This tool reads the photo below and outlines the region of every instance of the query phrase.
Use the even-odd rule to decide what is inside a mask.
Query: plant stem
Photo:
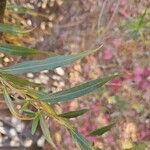
[[[6,0],[0,0],[0,23],[3,23],[3,20],[6,6]]]
[[[4,19],[4,15],[6,6],[6,1],[8,0],[0,0],[0,23],[3,23]],[[1,32],[0,34],[0,38],[1,38],[2,34]]]

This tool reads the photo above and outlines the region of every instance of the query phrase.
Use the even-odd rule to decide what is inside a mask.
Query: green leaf
[[[14,9],[17,13],[21,14],[26,13],[31,9],[29,9],[27,7],[15,4],[16,3],[9,3],[11,4],[7,4],[7,8],[10,9]]]
[[[48,125],[42,114],[40,116],[40,123],[41,129],[43,133],[44,136],[49,143],[55,148],[56,148],[56,147],[51,137],[50,132],[48,126]]]
[[[11,113],[15,116],[17,116],[18,113],[17,112],[16,107],[15,107],[13,102],[10,97],[5,87],[4,89],[4,98],[5,102]]]
[[[8,4],[7,5],[8,10],[9,9],[13,9],[14,10],[19,14],[27,14],[35,17],[40,16],[41,17],[48,18],[49,16],[45,14],[39,12],[35,12],[35,11],[31,9],[26,7],[26,6],[19,5],[15,3],[12,4],[12,3]]]
[[[26,101],[23,105],[19,111],[22,113],[26,113],[26,114],[34,119],[37,114],[37,113],[29,109],[30,102],[28,101]]]
[[[71,131],[71,134],[73,138],[75,141],[75,142],[77,145],[78,146],[83,150],[95,150],[95,148],[83,137],[80,133],[73,131]]]
[[[7,73],[0,70],[0,77],[1,77],[8,82],[14,83],[12,84],[17,87],[19,86],[19,88],[26,87],[37,87],[41,86],[41,85],[31,82],[21,77],[10,74]]]
[[[34,10],[22,5],[19,5],[15,3],[11,4],[7,4],[7,8],[10,9],[14,10],[15,11],[17,12],[15,13],[22,14],[26,14],[36,17],[38,16],[43,17],[48,19],[49,16],[45,14],[38,12],[37,12]]]
[[[4,23],[6,24],[0,23],[0,32],[6,33],[14,35],[23,34],[30,32],[32,30],[26,30],[22,28],[22,27],[18,25],[8,24]]]
[[[20,63],[17,64],[7,68],[4,68],[4,70],[12,74],[21,74],[29,72],[38,72],[44,70],[52,70],[58,67],[64,66],[74,62],[75,61],[76,61],[86,56],[95,52],[101,48],[101,47],[98,48],[94,50],[91,50],[85,51],[75,55],[62,56],[61,54],[61,56],[57,56],[51,57],[47,59],[41,60],[27,61]]]
[[[109,125],[108,125],[101,128],[95,130],[90,133],[91,136],[101,136],[102,135],[111,129],[114,125],[114,123]]]
[[[58,115],[62,117],[65,118],[74,118],[82,115],[88,111],[90,110],[87,109],[83,109],[81,110],[68,112],[61,114]]]
[[[2,87],[5,89],[3,90],[4,98],[5,102],[7,106],[12,114],[13,115],[17,118],[23,120],[32,120],[32,117],[28,116],[24,116],[20,114],[19,113],[14,104],[7,91],[5,87]]]
[[[31,131],[32,135],[34,135],[38,126],[40,119],[40,114],[38,112],[35,117],[32,121],[32,126]]]
[[[33,55],[38,54],[48,54],[44,51],[42,51],[28,48],[20,46],[18,46],[10,44],[9,44],[4,43],[0,44],[0,52],[12,55],[23,56]]]
[[[30,116],[34,118],[36,113],[36,112],[33,111],[29,109],[22,109],[21,111],[27,114],[29,115],[27,116]]]
[[[29,101],[25,101],[20,110],[22,112],[27,109],[28,109],[28,108],[30,104],[30,102]]]
[[[145,19],[147,12],[147,10],[143,11],[145,12],[140,16],[138,23],[139,22],[138,24],[139,28],[145,27],[143,26],[148,22],[145,22],[146,20],[145,21],[146,17]]]
[[[137,39],[139,37],[145,34],[144,33],[144,32],[146,28],[145,28],[148,24],[150,20],[146,18],[147,11],[145,10],[143,14],[138,17],[137,19],[133,19],[128,21],[127,22],[124,26],[123,24],[123,30],[125,30],[129,36],[129,38]]]
[[[106,77],[102,78],[99,78],[95,80],[90,81],[77,86],[73,87],[69,89],[54,93],[50,94],[47,93],[43,94],[38,94],[38,92],[34,91],[30,91],[27,93],[31,94],[30,93],[37,96],[39,100],[45,101],[50,103],[51,104],[55,104],[59,102],[73,101],[71,100],[78,97],[79,97],[94,91],[102,86],[106,83],[111,80],[117,76],[116,74]]]

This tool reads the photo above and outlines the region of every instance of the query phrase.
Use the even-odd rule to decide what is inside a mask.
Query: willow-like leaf
[[[40,119],[40,114],[38,112],[35,116],[35,117],[32,121],[32,126],[31,131],[32,135],[34,135],[37,129]]]
[[[41,129],[43,133],[44,136],[49,143],[55,148],[56,148],[56,147],[51,137],[50,132],[48,126],[48,125],[42,114],[40,116],[40,123]]]
[[[30,10],[26,7],[21,5],[18,5],[14,3],[9,3],[11,4],[7,4],[7,8],[9,9],[13,9],[14,10],[20,14],[22,14],[28,12]]]
[[[32,118],[25,116],[24,116],[20,114],[19,113],[15,106],[8,93],[5,87],[4,88],[4,92],[3,90],[4,97],[4,101],[5,99],[6,104],[13,116],[14,116],[19,119],[24,120],[32,120]]]
[[[111,124],[106,126],[105,126],[101,128],[95,130],[90,133],[91,136],[101,136],[102,135],[111,129],[114,125],[115,124]]]
[[[95,150],[95,148],[91,145],[92,144],[88,142],[80,133],[74,131],[72,132],[71,133],[71,134],[73,138],[74,139],[76,144],[78,144],[76,145],[82,149],[80,150]]]
[[[38,72],[44,70],[52,70],[58,67],[61,67],[67,65],[84,57],[95,52],[101,48],[100,46],[99,48],[92,50],[85,51],[75,55],[59,56],[50,57],[50,58],[42,60],[27,61],[20,63],[17,64],[9,67],[8,68],[4,68],[4,70],[12,74],[21,74],[31,72]]]
[[[1,44],[0,42],[0,52],[12,55],[21,56],[26,56],[38,54],[45,54],[49,55],[50,54],[45,51],[42,51],[33,49],[20,46],[18,46],[10,44],[3,43]]]
[[[37,99],[48,102],[51,104],[55,104],[61,102],[71,101],[75,98],[79,97],[94,91],[101,87],[102,86],[109,81],[116,77],[118,75],[113,75],[106,77],[102,78],[98,78],[98,79],[87,82],[77,86],[71,88],[66,90],[62,90],[62,91],[50,94],[47,93],[43,94],[45,93],[41,94],[37,94],[39,93],[35,91],[30,91],[27,93],[34,95],[35,95],[39,98]]]
[[[37,87],[41,86],[41,85],[31,82],[21,77],[15,75],[9,74],[0,70],[0,77],[1,77],[8,82],[14,83],[12,84],[16,87],[18,87],[19,85],[20,88],[25,87]]]
[[[6,24],[0,23],[0,32],[1,32],[14,35],[25,34],[30,32],[32,30],[26,30],[22,28],[22,27],[18,25],[8,24],[4,23]]]
[[[38,12],[35,11],[22,5],[20,5],[13,3],[14,4],[11,3],[9,4],[7,4],[7,8],[9,9],[13,9],[14,10],[19,14],[27,14],[35,17],[40,16],[48,19],[49,16],[45,14]]]
[[[72,111],[61,114],[59,114],[60,117],[67,118],[74,118],[82,115],[88,111],[90,110],[87,109],[83,109],[76,111]]]
[[[70,133],[75,140],[77,144],[78,145],[84,150],[94,150],[93,146],[81,135],[77,132],[75,128],[70,122],[68,119],[58,116],[51,105],[42,102],[42,107],[44,107],[44,110],[58,123],[64,126]],[[46,131],[47,134],[46,135],[46,136],[50,134],[47,133],[49,131]],[[47,127],[46,128],[47,130]]]

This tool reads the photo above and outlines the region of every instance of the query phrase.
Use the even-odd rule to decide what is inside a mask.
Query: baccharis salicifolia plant
[[[46,139],[52,146],[55,150],[56,147],[51,136],[46,119],[49,118],[54,120],[58,123],[66,128],[74,140],[77,145],[77,147],[86,150],[94,150],[100,148],[96,148],[78,132],[76,128],[69,119],[80,116],[87,112],[87,109],[83,109],[62,114],[58,114],[53,107],[59,103],[63,103],[74,100],[74,99],[94,91],[98,89],[103,86],[103,85],[117,76],[119,75],[115,74],[101,78],[95,79],[74,87],[57,92],[53,93],[48,93],[38,90],[40,85],[29,81],[19,75],[30,72],[38,72],[44,70],[53,70],[58,67],[63,67],[72,63],[86,56],[98,51],[101,47],[101,46],[93,50],[87,50],[77,54],[69,55],[58,55],[43,51],[29,48],[12,44],[5,43],[1,42],[0,45],[0,52],[5,53],[10,55],[23,56],[29,56],[38,54],[42,54],[47,55],[47,59],[38,60],[34,60],[26,61],[12,65],[13,66],[5,67],[0,69],[0,76],[1,90],[3,91],[4,99],[11,113],[17,118],[21,120],[28,120],[32,122],[32,127],[31,131],[33,135],[36,131],[37,127],[40,126],[43,133]],[[30,31],[23,28],[19,26],[1,22],[0,25],[0,31],[4,34],[9,34],[14,36],[22,34],[22,35],[27,33]],[[111,129],[113,124],[109,125],[91,132],[91,136],[97,136],[101,135]],[[11,96],[15,93],[22,98],[13,100]],[[20,104],[20,109],[16,109],[16,105]]]

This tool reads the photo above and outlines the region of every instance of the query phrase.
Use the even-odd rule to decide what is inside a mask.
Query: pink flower
[[[149,140],[150,138],[150,131],[146,126],[146,125],[142,123],[142,124],[139,125],[138,134],[139,140],[143,140],[141,141],[145,140]]]
[[[115,140],[113,136],[113,135],[110,134],[106,136],[108,137],[105,138],[105,140],[109,145],[115,145],[116,143],[115,144]]]
[[[150,67],[146,68],[145,68],[143,72],[143,76],[146,77],[150,76]]]
[[[141,76],[142,75],[144,71],[143,68],[139,67],[136,67],[134,70],[134,75],[137,76]]]
[[[138,84],[142,81],[142,77],[140,76],[135,76],[134,79],[137,84]]]
[[[103,53],[103,59],[106,60],[111,60],[113,57],[112,51],[110,50],[105,50]]]
[[[116,79],[112,81],[111,84],[111,88],[115,91],[117,91],[121,89],[122,85],[122,81],[120,79]]]
[[[142,140],[146,140],[150,139],[150,134],[149,130],[142,129],[144,130],[139,131],[139,139]]]
[[[134,80],[138,86],[141,90],[146,90],[147,89],[149,85],[149,81],[147,79],[150,75],[150,68],[149,67],[144,69],[140,67],[136,67],[134,71]]]
[[[146,90],[147,89],[149,85],[148,81],[144,80],[142,80],[139,84],[139,88],[142,90]]]

